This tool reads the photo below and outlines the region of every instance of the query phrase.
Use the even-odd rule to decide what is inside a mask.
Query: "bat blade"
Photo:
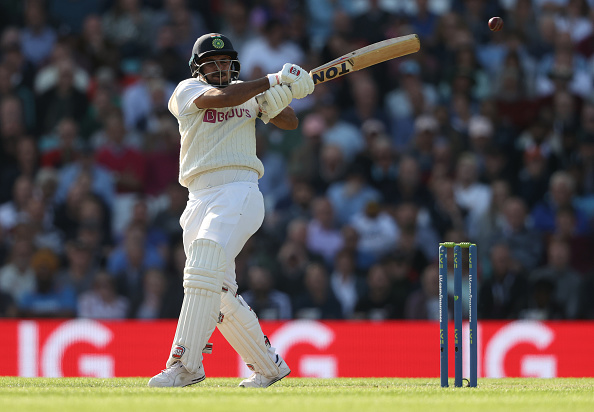
[[[309,73],[315,84],[322,83],[355,71],[360,70],[385,61],[417,52],[420,48],[420,42],[417,34],[411,34],[405,36],[389,39],[372,44],[349,53],[314,69]]]

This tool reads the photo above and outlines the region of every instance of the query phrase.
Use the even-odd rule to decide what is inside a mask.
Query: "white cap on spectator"
[[[422,132],[426,131],[437,132],[439,127],[438,121],[433,115],[424,114],[417,117],[415,121],[414,126],[415,132]]]
[[[491,137],[493,134],[493,126],[491,121],[487,117],[479,115],[474,115],[469,121],[468,132],[470,137],[476,138],[479,137]]]

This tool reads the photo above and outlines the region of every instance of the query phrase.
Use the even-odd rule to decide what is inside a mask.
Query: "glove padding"
[[[277,85],[270,88],[262,94],[257,96],[257,100],[260,105],[261,110],[263,114],[262,120],[266,123],[275,117],[291,103],[293,96],[291,90],[287,85]]]
[[[306,75],[300,77],[294,82],[290,84],[291,91],[294,99],[300,99],[305,97],[310,94],[314,91],[314,83],[311,77],[306,72]]]
[[[270,87],[280,84],[289,84],[293,83],[298,79],[303,76],[308,74],[299,66],[291,63],[285,63],[282,70],[277,73],[267,75],[270,83]]]

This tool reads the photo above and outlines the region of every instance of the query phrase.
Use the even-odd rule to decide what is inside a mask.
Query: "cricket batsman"
[[[186,256],[183,282],[184,298],[170,354],[164,370],[149,380],[148,385],[154,387],[180,387],[194,384],[206,379],[202,362],[203,352],[208,353],[212,346],[207,343],[216,326],[253,373],[240,383],[240,387],[268,387],[289,374],[290,369],[263,333],[256,315],[237,292],[235,259],[247,241],[261,226],[264,216],[263,198],[258,186],[258,179],[264,174],[263,164],[256,156],[255,121],[259,119],[283,129],[296,129],[298,120],[292,108],[288,106],[293,98],[302,98],[313,92],[314,84],[308,73],[297,65],[286,63],[281,71],[253,81],[239,82],[240,62],[230,40],[224,35],[212,33],[199,37],[194,45],[189,63],[192,77],[179,83],[169,101],[168,108],[178,121],[181,140],[179,182],[190,191],[187,206],[180,219]]]

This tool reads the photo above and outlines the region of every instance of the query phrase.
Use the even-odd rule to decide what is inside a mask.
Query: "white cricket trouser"
[[[247,241],[261,227],[264,217],[264,200],[257,183],[258,177],[256,172],[244,170],[222,170],[202,175],[193,180],[189,186],[189,198],[185,210],[180,219],[180,223],[183,229],[183,239],[184,247],[187,257],[189,245],[195,240],[200,238],[209,239],[217,243],[224,249],[227,263],[225,278],[223,282],[234,294],[237,290],[237,285],[235,271],[235,259]]]

